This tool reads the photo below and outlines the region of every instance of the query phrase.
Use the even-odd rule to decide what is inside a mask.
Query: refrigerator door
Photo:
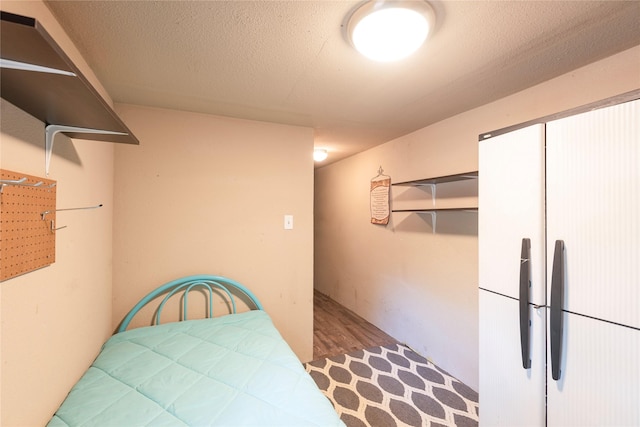
[[[564,241],[566,256],[566,286],[563,310],[574,312],[640,329],[640,100],[593,111],[548,123],[547,132],[546,172],[547,176],[547,266],[553,265],[554,244],[558,240]]]
[[[544,125],[535,125],[479,142],[479,273],[480,293],[479,297],[480,371],[479,383],[480,411],[480,424],[490,426],[545,426],[545,310],[533,306],[545,304],[544,251]]]
[[[530,291],[530,302],[539,305],[545,305],[544,264],[544,125],[538,124],[506,134],[497,136],[479,143],[479,281],[480,287],[504,295],[518,299],[521,262],[530,262],[532,287]],[[521,260],[522,239],[530,239],[531,260]]]
[[[640,133],[640,100],[589,112],[548,123],[546,160],[547,188],[547,283],[551,307],[549,311],[549,335],[551,339],[548,370],[548,391],[549,425],[584,425],[615,426],[640,425]]]
[[[560,365],[560,379],[556,381],[551,379],[551,364],[548,368],[548,426],[609,427],[640,426],[640,331],[574,314],[564,312],[563,356]],[[479,410],[482,417],[483,409],[481,401]]]
[[[531,347],[538,350],[532,358],[530,369],[523,369],[520,351],[520,334],[518,322],[519,304],[517,300],[492,293],[488,291],[480,290],[479,298],[480,316],[480,346],[479,357],[480,365],[479,420],[481,426],[541,426],[545,426],[545,357],[544,353],[545,343],[545,308],[536,309],[530,306],[532,323],[531,330]]]

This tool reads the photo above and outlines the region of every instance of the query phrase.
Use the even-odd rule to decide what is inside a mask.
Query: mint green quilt
[[[212,319],[186,321],[129,330],[113,336],[105,344],[97,359],[74,387],[48,424],[52,427],[63,426],[304,426],[343,426],[330,403],[320,391],[264,311],[256,310]]]

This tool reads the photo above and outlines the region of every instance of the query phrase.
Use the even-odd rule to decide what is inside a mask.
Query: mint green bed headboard
[[[129,312],[124,318],[116,332],[119,333],[125,331],[133,318],[141,308],[162,295],[166,294],[158,306],[155,316],[155,324],[160,324],[160,318],[162,310],[166,302],[174,295],[183,292],[183,320],[187,320],[187,311],[188,295],[191,290],[205,290],[208,294],[208,317],[213,317],[213,295],[214,291],[224,293],[231,305],[231,312],[236,314],[236,307],[235,294],[239,293],[245,296],[254,307],[259,310],[263,310],[261,303],[253,293],[243,285],[231,279],[222,276],[202,275],[195,275],[174,280],[163,285],[155,289],[140,300]]]

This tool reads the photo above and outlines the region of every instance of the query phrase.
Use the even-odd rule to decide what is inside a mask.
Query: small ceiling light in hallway
[[[371,0],[356,10],[349,20],[347,31],[351,42],[358,51],[365,56],[376,61],[385,62],[396,61],[407,57],[416,51],[425,41],[433,25],[435,19],[433,10],[429,4],[422,0]]]
[[[316,148],[313,153],[313,157],[316,162],[320,162],[324,160],[328,157],[328,153],[326,149],[320,148]]]

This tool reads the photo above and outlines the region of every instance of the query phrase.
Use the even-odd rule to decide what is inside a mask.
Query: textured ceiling
[[[458,113],[492,101],[636,45],[640,44],[640,1],[431,1],[436,14],[436,27],[427,42],[414,56],[397,63],[375,63],[355,53],[343,32],[348,18],[362,1],[48,1],[47,3],[112,97],[113,101],[311,127],[315,130],[315,146],[329,148],[329,163],[411,132]]]

